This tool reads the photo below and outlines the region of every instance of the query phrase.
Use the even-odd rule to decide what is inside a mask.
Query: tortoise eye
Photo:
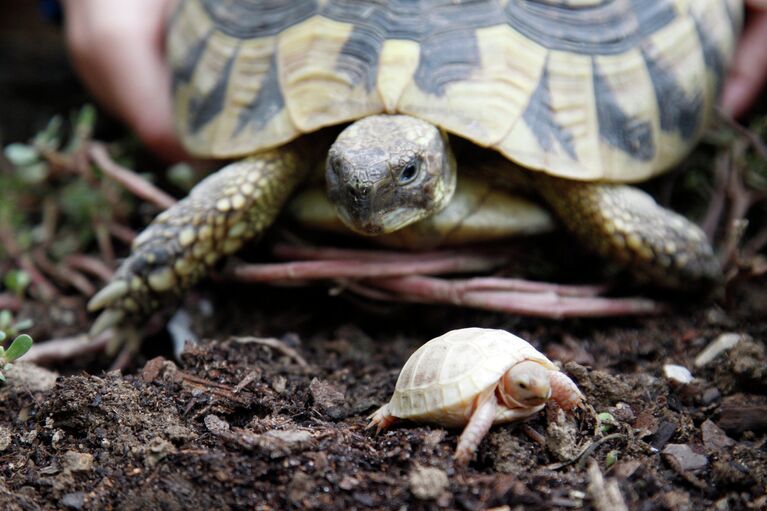
[[[408,183],[413,180],[416,176],[418,172],[420,166],[418,160],[412,160],[406,164],[400,173],[399,178],[399,183],[404,184]]]
[[[523,382],[519,382],[518,384],[521,389],[526,390],[528,385]]]

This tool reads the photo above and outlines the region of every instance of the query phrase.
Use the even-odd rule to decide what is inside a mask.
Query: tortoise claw
[[[108,307],[118,300],[122,298],[128,293],[129,289],[128,283],[122,280],[118,280],[110,283],[91,298],[87,305],[88,311],[92,312],[97,310],[104,309]]]
[[[90,333],[91,337],[95,337],[109,329],[121,323],[125,316],[125,311],[114,309],[107,309],[99,315],[91,328]]]

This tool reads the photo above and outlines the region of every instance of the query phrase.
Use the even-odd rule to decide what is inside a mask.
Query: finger
[[[721,106],[724,111],[736,117],[743,115],[758,96],[767,81],[767,37],[767,10],[761,11],[754,10],[751,14],[745,30],[739,42],[730,71],[727,78],[721,102]]]
[[[125,120],[150,149],[169,160],[177,160],[186,156],[175,135],[173,128],[169,76],[163,48],[165,9],[170,2],[138,0],[127,3],[115,0],[79,0],[67,3],[67,33],[75,66],[91,92],[105,107]]]
[[[747,7],[747,8],[752,9],[767,10],[767,0],[746,0],[745,3]]]

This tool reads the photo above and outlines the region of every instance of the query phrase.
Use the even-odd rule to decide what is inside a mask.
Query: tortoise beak
[[[536,386],[530,389],[534,395],[524,400],[524,404],[531,406],[537,406],[546,403],[551,396],[552,391],[550,385],[544,385],[540,386]]]

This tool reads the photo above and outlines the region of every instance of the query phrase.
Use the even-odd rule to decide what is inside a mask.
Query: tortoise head
[[[530,360],[525,360],[514,365],[503,375],[499,389],[502,400],[510,408],[526,408],[538,406],[544,403],[551,397],[550,370],[537,362]]]
[[[456,180],[456,162],[449,147],[446,134],[433,125],[413,117],[398,115],[378,115],[362,119],[352,124],[339,134],[329,151],[326,168],[327,194],[342,221],[351,229],[361,234],[374,235],[392,232],[437,212],[447,205],[454,193]]]

